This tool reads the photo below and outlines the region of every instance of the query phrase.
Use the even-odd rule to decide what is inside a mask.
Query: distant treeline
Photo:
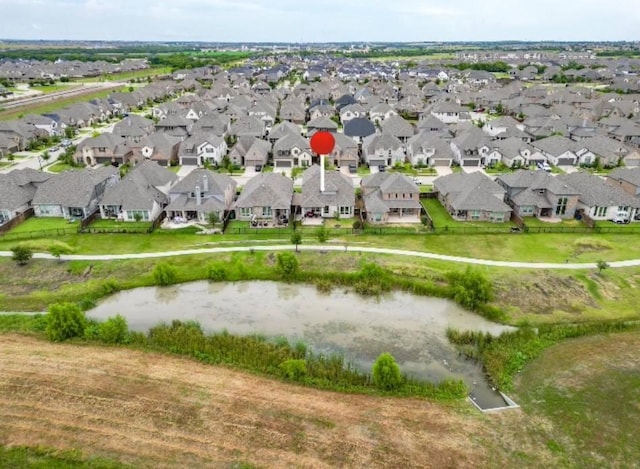
[[[0,51],[0,59],[22,59],[54,62],[59,59],[70,61],[80,61],[84,62],[103,61],[114,63],[118,63],[125,59],[138,59],[147,58],[151,64],[158,66],[168,66],[174,69],[187,68],[210,65],[223,65],[250,57],[252,55],[246,52],[220,51],[203,52],[193,47],[179,46],[144,45],[146,46],[132,46],[113,48],[97,48],[93,49],[83,48],[59,48],[17,49]]]
[[[424,48],[416,48],[390,49],[372,49],[368,51],[359,51],[355,52],[345,51],[346,52],[335,54],[341,56],[346,56],[356,58],[370,58],[393,57],[409,57],[424,56],[456,52],[455,50]]]
[[[507,73],[511,68],[508,64],[502,61],[495,61],[497,62],[477,63],[470,63],[464,62],[456,64],[453,64],[450,66],[459,70],[465,70],[469,69],[474,70],[478,70],[490,72],[500,72]]]
[[[612,50],[600,51],[595,54],[599,57],[631,57],[631,58],[640,56],[640,49],[628,49]]]

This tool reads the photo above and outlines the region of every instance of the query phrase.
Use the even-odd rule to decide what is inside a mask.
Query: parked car
[[[416,185],[421,185],[422,183],[420,179],[416,177],[415,178],[414,176],[413,181]]]
[[[349,164],[348,168],[350,173],[353,174],[357,173],[357,166],[354,164]]]
[[[616,215],[611,221],[617,224],[629,224],[630,220],[629,215],[625,212],[618,212]]]
[[[537,165],[538,169],[539,169],[543,170],[547,172],[551,172],[551,166],[546,162],[539,162]]]
[[[255,168],[255,172],[261,172],[262,170],[262,165],[256,165]]]
[[[378,171],[381,172],[385,172],[386,170],[385,166],[383,165],[379,165],[378,167]]]

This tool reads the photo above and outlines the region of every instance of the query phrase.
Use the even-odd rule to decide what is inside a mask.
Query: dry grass
[[[87,457],[105,457],[142,467],[209,467],[243,462],[269,467],[480,467],[496,461],[473,435],[483,434],[482,417],[474,413],[463,415],[448,407],[419,400],[378,398],[322,392],[289,385],[183,359],[122,349],[57,345],[18,335],[2,335],[0,348],[0,445],[39,445],[62,449],[82,449]]]

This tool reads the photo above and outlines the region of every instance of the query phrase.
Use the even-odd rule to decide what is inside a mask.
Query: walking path
[[[298,245],[298,251],[342,251],[405,256],[477,265],[529,269],[597,269],[597,264],[593,262],[589,263],[542,263],[489,260],[446,255],[426,252],[371,247],[351,246],[346,244],[339,245]],[[98,255],[61,255],[60,260],[93,260],[98,261],[158,258],[186,255],[237,252],[264,251],[291,251],[295,249],[295,245],[266,245],[262,246],[233,246],[160,252]],[[614,268],[640,266],[640,258],[631,260],[608,262],[609,267]],[[58,259],[48,253],[35,253],[33,258],[42,259]],[[12,251],[0,251],[0,257],[12,257]]]

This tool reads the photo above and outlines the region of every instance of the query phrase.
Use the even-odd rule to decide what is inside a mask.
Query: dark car
[[[256,165],[255,168],[255,172],[261,172],[262,170],[262,165]]]
[[[386,170],[385,166],[381,165],[378,166],[378,171],[381,172],[385,172]]]
[[[357,171],[357,166],[354,164],[350,164],[349,166],[348,164],[349,171],[350,173],[355,174]]]

